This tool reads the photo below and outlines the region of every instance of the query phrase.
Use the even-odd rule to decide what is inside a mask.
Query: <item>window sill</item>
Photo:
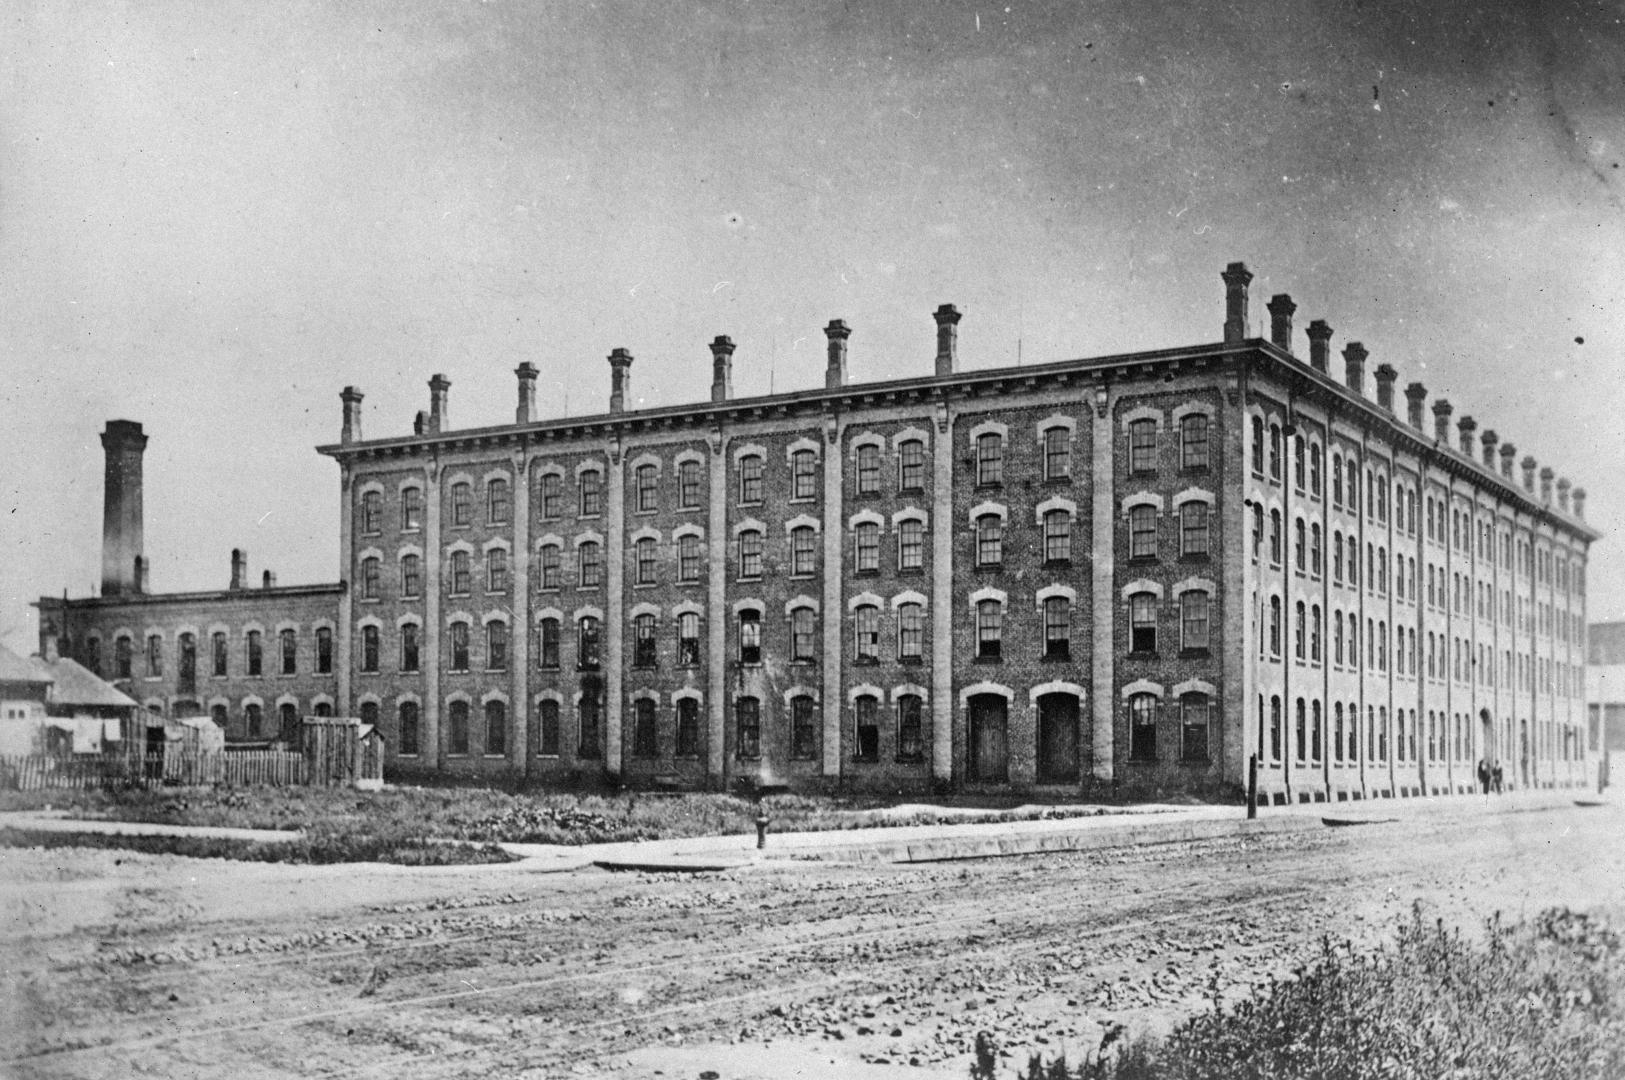
[[[356,599],[359,604],[370,605],[382,603],[382,598],[378,597],[367,597],[363,596]]]
[[[598,584],[589,584],[587,585],[578,585],[575,590],[578,592],[597,592],[602,587]]]
[[[470,599],[472,594],[465,592],[452,592],[447,594],[447,599]],[[359,602],[366,603],[376,603],[376,600],[371,601],[363,599]]]
[[[1042,568],[1048,570],[1063,570],[1071,568],[1072,564],[1072,558],[1060,558],[1058,559],[1047,559],[1041,565]]]
[[[499,668],[488,668],[483,670],[487,674],[505,674],[509,670],[505,667]]]
[[[904,576],[913,577],[924,576],[925,571],[923,566],[900,566],[897,571],[897,576]]]
[[[880,575],[880,571],[877,566],[876,568],[867,568],[857,569],[853,571],[853,576],[864,578],[876,577]]]
[[[898,496],[923,496],[925,489],[923,486],[909,486],[907,487],[900,487],[897,492]]]
[[[601,519],[602,513],[584,513],[576,515],[576,520],[581,521],[595,521]]]
[[[634,664],[630,665],[629,670],[640,672],[658,672],[658,664]]]
[[[421,668],[406,669],[404,668],[398,671],[397,674],[415,676],[421,674]]]
[[[1210,659],[1212,654],[1209,648],[1190,648],[1188,649],[1182,649],[1179,653],[1180,659]]]
[[[901,656],[897,659],[897,663],[904,666],[913,667],[918,667],[923,666],[924,662],[923,657],[919,656],[910,655],[908,656]]]
[[[419,602],[422,598],[422,594],[403,594],[398,598],[400,602]]]
[[[974,485],[973,490],[977,492],[989,492],[1002,490],[1004,486],[1003,481],[992,481],[990,482],[980,482]]]
[[[498,761],[502,760],[506,760],[506,753],[494,753],[486,752],[481,755],[484,760],[494,760]]]
[[[1127,561],[1130,565],[1155,565],[1160,561],[1157,555],[1131,555]]]
[[[751,761],[753,762],[762,760],[760,753],[751,755],[745,754],[736,754],[735,760],[740,761]]]
[[[638,517],[646,517],[658,515],[659,511],[657,507],[656,509],[638,509],[633,511],[633,516]]]
[[[1003,561],[994,563],[978,563],[974,565],[973,569],[978,572],[994,572],[1001,571],[1004,567]]]
[[[470,523],[456,524],[454,523],[448,526],[448,531],[461,531],[471,529],[472,525]]]

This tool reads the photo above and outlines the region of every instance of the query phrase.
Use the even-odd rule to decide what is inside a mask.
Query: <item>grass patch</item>
[[[273,863],[316,864],[375,862],[414,866],[468,865],[510,862],[515,858],[496,845],[430,841],[416,837],[394,837],[378,835],[309,835],[289,841],[263,842],[189,836],[122,835],[35,830],[0,827],[0,847],[101,849]]]
[[[1473,938],[1424,920],[1415,910],[1391,947],[1365,953],[1326,941],[1318,961],[1228,1007],[1216,996],[1209,1010],[1184,1022],[1161,1044],[1103,1045],[1079,1065],[1030,1058],[1024,1080],[1364,1080],[1515,1077],[1584,1080],[1625,1077],[1625,939],[1602,919],[1557,909],[1508,927],[1495,917]],[[980,1037],[972,1078],[993,1080],[998,1047]]]
[[[823,831],[887,826],[1010,821],[1094,815],[1105,811],[1088,806],[915,806],[880,797],[771,795],[760,802],[723,793],[514,794],[488,788],[458,787],[434,788],[393,787],[377,792],[308,787],[261,787],[15,792],[0,794],[0,809],[65,809],[75,817],[202,826],[302,830],[322,836],[330,846],[358,837],[384,837],[398,843],[406,838],[568,845],[722,835],[752,835],[759,809],[767,810],[773,831]]]

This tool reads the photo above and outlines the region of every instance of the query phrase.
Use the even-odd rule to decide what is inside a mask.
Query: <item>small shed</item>
[[[301,743],[310,783],[319,786],[349,786],[363,790],[380,790],[383,785],[384,737],[377,727],[354,717],[306,717],[303,722]]]

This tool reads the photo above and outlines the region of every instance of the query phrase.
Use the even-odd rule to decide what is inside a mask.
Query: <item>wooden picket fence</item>
[[[0,756],[0,788],[25,791],[160,786],[295,786],[310,782],[304,756],[300,753],[268,750],[154,754],[138,756],[121,754],[56,757],[42,755]]]

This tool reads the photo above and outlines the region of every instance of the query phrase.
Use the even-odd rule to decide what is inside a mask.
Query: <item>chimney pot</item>
[[[1541,468],[1539,474],[1540,480],[1541,498],[1543,503],[1550,504],[1552,500],[1555,472],[1550,466]]]
[[[1477,425],[1476,420],[1470,415],[1464,414],[1457,423],[1460,440],[1460,449],[1462,454],[1471,458],[1474,452],[1474,435]]]
[[[1526,455],[1522,461],[1523,485],[1527,491],[1533,493],[1535,489],[1535,481],[1537,462],[1533,457]]]
[[[1356,340],[1346,345],[1343,351],[1345,366],[1345,382],[1350,390],[1363,396],[1363,380],[1365,364],[1369,354],[1364,345]]]
[[[518,395],[515,415],[517,424],[529,424],[535,419],[535,398],[538,369],[528,361],[520,363],[515,370]]]
[[[231,572],[229,589],[234,590],[242,590],[245,586],[247,560],[246,552],[241,549],[234,548],[231,553]]]
[[[957,326],[962,316],[957,308],[950,304],[943,304],[933,313],[937,326],[937,352],[935,360],[935,375],[942,376],[953,374],[957,367]]]
[[[140,591],[134,562],[144,549],[143,458],[148,439],[139,423],[126,420],[108,421],[101,439],[104,450],[104,519],[102,596],[113,596]]]
[[[1517,452],[1514,443],[1505,443],[1500,447],[1501,463],[1501,472],[1504,477],[1510,480],[1513,476],[1513,467]]]
[[[262,588],[267,589],[273,589],[276,585],[276,574],[272,571],[268,569],[262,573]]]
[[[1575,487],[1572,493],[1574,517],[1584,520],[1584,506],[1586,499],[1586,490],[1582,487]]]
[[[448,408],[450,380],[440,373],[435,373],[429,381],[431,392],[431,407],[429,413],[427,428],[429,433],[437,434],[445,430],[449,424],[449,415]]]
[[[427,412],[423,410],[418,410],[414,417],[413,430],[415,435],[424,435],[428,430],[429,419]]]
[[[1486,429],[1481,437],[1483,464],[1487,469],[1494,470],[1496,466],[1497,445],[1499,437],[1493,429]]]
[[[634,358],[626,348],[614,348],[608,358],[612,376],[609,410],[612,414],[624,413],[630,387],[630,369]]]
[[[345,444],[362,440],[362,420],[361,407],[364,395],[356,386],[345,386],[341,392],[342,412],[341,443]]]
[[[1407,386],[1405,393],[1408,405],[1407,418],[1410,426],[1419,430],[1423,428],[1424,405],[1426,394],[1425,386],[1418,382],[1413,382]]]
[[[1227,344],[1236,343],[1245,339],[1246,335],[1248,300],[1248,286],[1253,276],[1240,261],[1230,263],[1220,275],[1226,286],[1226,315],[1223,340]]]
[[[731,358],[735,350],[735,345],[728,336],[722,335],[715,338],[710,346],[713,357],[713,378],[710,399],[714,402],[721,402],[732,398],[731,373]]]
[[[1271,342],[1287,353],[1292,353],[1293,324],[1292,320],[1297,307],[1288,294],[1274,295],[1266,305],[1271,317]]]
[[[1447,399],[1436,399],[1432,407],[1435,423],[1435,440],[1442,445],[1448,448],[1450,433],[1450,420],[1453,408]]]
[[[1566,478],[1558,478],[1556,485],[1559,505],[1560,509],[1566,513],[1570,511],[1570,494],[1571,482]]]
[[[1391,365],[1384,363],[1376,369],[1375,374],[1377,385],[1377,405],[1390,413],[1394,413],[1394,387],[1398,373]]]
[[[826,389],[834,389],[844,386],[847,349],[847,341],[852,331],[843,319],[833,319],[824,329],[827,339],[827,348]]]
[[[1333,330],[1325,320],[1312,320],[1306,330],[1310,342],[1309,351],[1311,367],[1322,372],[1328,372],[1329,350],[1329,343]]]

